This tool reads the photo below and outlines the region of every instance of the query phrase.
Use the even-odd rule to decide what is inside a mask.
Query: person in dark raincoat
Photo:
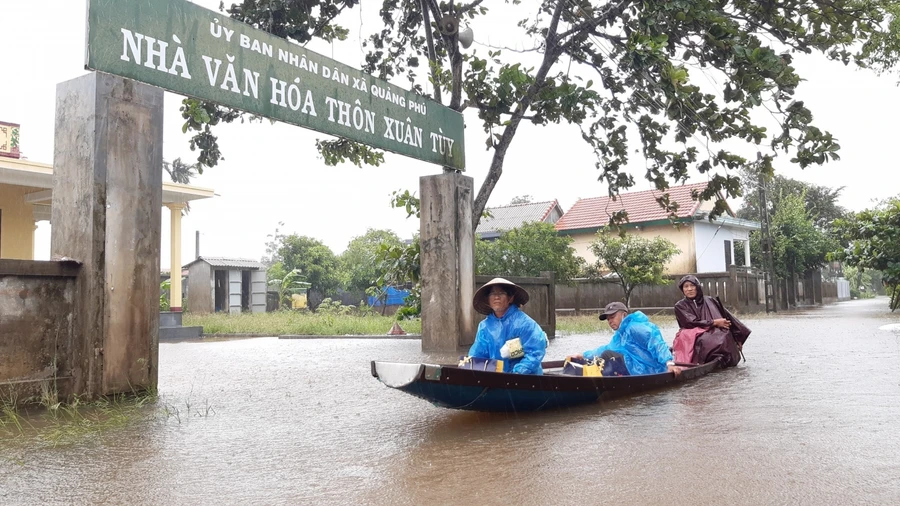
[[[724,368],[735,366],[741,361],[741,350],[751,331],[725,308],[718,299],[704,295],[697,276],[687,275],[680,280],[678,285],[684,297],[675,304],[674,310],[680,329],[675,341],[676,360],[698,363],[705,363],[718,359]],[[679,355],[679,350],[688,347],[688,356]],[[693,338],[693,347],[689,344]]]
[[[467,355],[472,357],[501,360],[508,364],[512,373],[543,375],[541,363],[544,357],[548,343],[546,334],[536,322],[518,307],[529,301],[529,294],[517,285],[503,278],[494,278],[477,290],[473,298],[473,305],[476,311],[488,317],[479,324],[475,340]],[[509,352],[511,341],[515,341],[514,351]]]

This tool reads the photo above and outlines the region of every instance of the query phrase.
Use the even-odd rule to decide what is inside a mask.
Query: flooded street
[[[53,447],[32,436],[0,442],[0,504],[656,504],[900,504],[900,330],[878,328],[900,322],[900,314],[891,315],[883,299],[856,301],[784,315],[744,320],[753,331],[744,351],[748,360],[735,369],[714,373],[682,387],[598,405],[538,414],[497,415],[446,410],[384,386],[370,375],[371,359],[411,362],[453,360],[420,353],[418,340],[281,340],[269,338],[160,344],[159,407],[168,406],[168,414]],[[562,337],[552,341],[546,357],[557,358],[604,343],[610,334]],[[670,326],[662,331],[670,344],[676,330]]]

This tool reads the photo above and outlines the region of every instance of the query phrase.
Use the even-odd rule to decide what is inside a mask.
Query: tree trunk
[[[545,38],[546,45],[543,60],[532,84],[521,101],[517,106],[501,136],[500,140],[494,147],[495,151],[489,171],[484,180],[475,199],[473,209],[473,228],[477,228],[489,198],[501,175],[506,153],[524,115],[545,83],[547,75],[561,53],[557,38],[557,30],[560,16],[565,2],[560,0],[556,6],[551,23]]]

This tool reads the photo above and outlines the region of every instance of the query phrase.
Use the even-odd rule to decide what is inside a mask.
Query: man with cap
[[[479,324],[475,340],[468,353],[469,357],[504,360],[504,370],[519,374],[543,374],[541,363],[544,357],[548,341],[545,333],[533,319],[520,310],[520,306],[528,302],[529,296],[527,292],[517,285],[503,278],[494,278],[477,290],[473,298],[473,305],[476,311],[488,316]]]
[[[613,352],[623,355],[626,366],[630,375],[642,375],[669,372],[680,373],[680,368],[676,367],[670,350],[657,326],[641,311],[630,313],[628,308],[621,302],[608,303],[598,319],[607,321],[609,325],[615,332],[609,344],[590,350],[574,357],[590,360],[600,356],[605,352]]]

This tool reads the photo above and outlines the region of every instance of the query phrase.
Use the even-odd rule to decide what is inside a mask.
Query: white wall
[[[727,269],[724,245],[724,241],[732,241],[732,249],[734,239],[732,231],[728,228],[701,221],[694,222],[697,268],[697,273],[718,272],[722,272]],[[734,261],[733,254],[732,261]]]

